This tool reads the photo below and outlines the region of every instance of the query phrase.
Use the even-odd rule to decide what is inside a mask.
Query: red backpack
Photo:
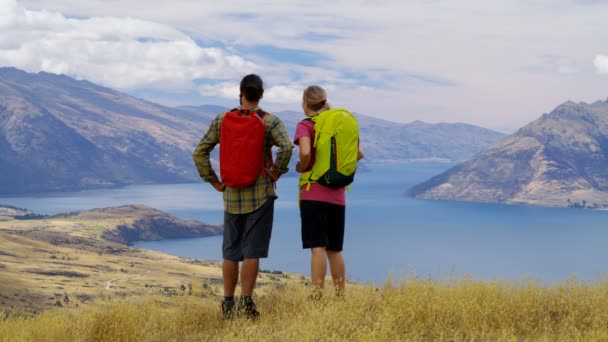
[[[228,187],[235,188],[244,188],[255,184],[259,175],[264,173],[264,151],[265,125],[262,119],[267,113],[260,110],[256,112],[245,109],[237,109],[235,108],[225,114],[221,124],[220,141],[220,173],[223,184]]]

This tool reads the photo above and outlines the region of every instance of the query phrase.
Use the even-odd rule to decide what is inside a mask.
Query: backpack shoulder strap
[[[256,112],[258,116],[262,119],[267,115],[269,114],[269,113],[262,110],[263,109],[258,109]]]

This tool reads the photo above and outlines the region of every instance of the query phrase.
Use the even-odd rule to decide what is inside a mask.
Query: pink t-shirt
[[[346,205],[345,196],[345,187],[337,188],[330,188],[316,183],[312,183],[308,191],[305,184],[300,190],[300,199],[305,200],[320,201],[340,205]],[[312,143],[314,140],[314,123],[309,120],[303,120],[297,124],[294,140],[295,145],[299,145],[299,139],[303,137],[309,137]],[[315,152],[311,145],[311,155],[308,170],[314,165],[315,159]]]

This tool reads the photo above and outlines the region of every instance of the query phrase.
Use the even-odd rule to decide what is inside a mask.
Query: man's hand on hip
[[[226,187],[225,185],[218,180],[214,180],[216,181],[212,181],[211,184],[218,192],[224,192]]]
[[[273,181],[275,182],[280,178],[281,174],[280,172],[274,169],[265,168],[266,173],[270,176]]]

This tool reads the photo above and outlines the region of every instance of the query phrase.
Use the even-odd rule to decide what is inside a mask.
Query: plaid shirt
[[[252,212],[262,206],[269,197],[277,198],[274,188],[274,184],[268,175],[260,175],[256,183],[250,187],[238,189],[226,187],[223,195],[225,211],[232,214],[243,214]],[[279,147],[273,168],[283,174],[289,171],[288,164],[292,154],[293,146],[281,119],[269,113],[263,117],[266,128],[264,147],[264,164],[267,168],[271,168],[270,153],[273,146]],[[226,113],[220,114],[214,119],[205,135],[194,150],[193,158],[201,178],[208,183],[219,179],[210,162],[210,153],[220,140],[221,123]],[[260,107],[254,107],[251,111],[258,111]]]

